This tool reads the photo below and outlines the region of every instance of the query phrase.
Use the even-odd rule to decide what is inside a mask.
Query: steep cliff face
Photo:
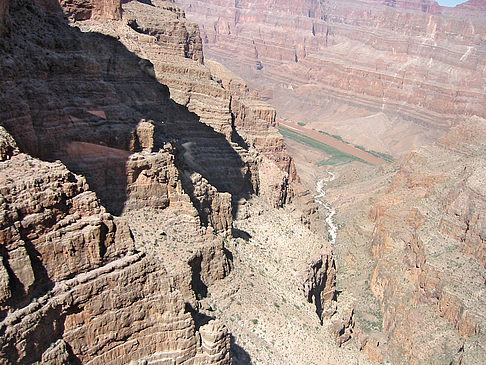
[[[210,127],[200,122],[200,117],[169,99],[168,89],[153,79],[153,67],[149,61],[138,58],[114,39],[95,33],[85,34],[70,28],[58,21],[52,21],[46,26],[36,17],[29,26],[40,29],[35,37],[21,35],[21,30],[28,26],[21,23],[20,16],[32,16],[21,5],[13,8],[19,16],[11,16],[12,27],[18,30],[9,37],[11,47],[5,50],[2,99],[5,103],[0,112],[4,125],[12,134],[22,150],[43,159],[61,159],[71,169],[84,175],[110,212],[120,214],[130,199],[128,185],[134,184],[143,169],[146,173],[150,169],[129,161],[131,155],[143,149],[140,138],[152,139],[151,148],[144,148],[155,153],[169,142],[174,142],[171,159],[178,167],[185,190],[190,193],[195,205],[227,204],[226,208],[220,210],[221,214],[231,210],[231,200],[218,195],[228,192],[237,197],[245,197],[256,189],[251,175],[254,165],[244,150],[236,150],[237,146]],[[203,210],[200,215],[205,224],[212,220],[221,222],[218,230],[229,230],[231,217],[211,217],[211,213]],[[191,176],[203,176],[207,188],[204,197],[196,195]],[[167,177],[151,175],[153,179],[167,183]],[[143,130],[143,123],[152,123],[152,130]],[[174,44],[187,38],[181,36],[174,39]],[[160,193],[156,190],[152,190],[153,200]],[[132,167],[139,170],[129,172]],[[85,75],[81,81],[78,75]],[[185,59],[190,64],[195,61]],[[177,18],[172,20],[175,26]],[[226,129],[231,130],[231,123]]]
[[[204,288],[229,274],[229,263],[223,250],[222,239],[200,225],[203,220],[185,191],[181,176],[197,174],[185,165],[184,143],[195,143],[192,135],[227,158],[229,176],[245,167],[227,141],[199,121],[195,115],[169,100],[168,90],[148,75],[146,65],[115,40],[99,35],[86,35],[71,28],[58,18],[59,8],[51,15],[30,1],[10,1],[9,15],[10,31],[2,39],[1,123],[13,134],[12,138],[2,127],[0,144],[1,222],[0,309],[1,363],[114,363],[176,361],[180,363],[229,363],[230,337],[224,326],[216,322],[201,323],[198,316],[196,296]],[[172,234],[179,238],[157,242],[156,236],[143,240],[131,233],[141,229],[125,216],[115,218],[102,206],[87,181],[111,212],[131,214],[133,221],[142,221],[145,207],[153,214],[160,209],[180,218],[169,225],[174,229],[187,220],[186,228],[192,229],[191,244],[176,231]],[[214,188],[205,178],[201,178],[209,191],[204,200],[212,203],[207,219],[210,225],[223,232],[232,228],[231,196]],[[87,179],[69,171],[64,164],[86,175]],[[170,229],[160,222],[154,222],[159,229]],[[236,188],[247,186],[242,181]],[[202,181],[194,187],[204,186]]]
[[[5,129],[0,129],[0,237],[0,339],[0,363],[84,363],[109,364],[173,362],[179,364],[230,364],[230,334],[217,319],[214,310],[202,311],[202,302],[218,282],[229,275],[232,256],[223,245],[229,240],[235,216],[249,224],[245,209],[254,193],[271,205],[267,215],[291,200],[297,178],[291,161],[275,128],[275,110],[253,99],[246,90],[235,90],[229,85],[243,82],[239,79],[215,77],[217,65],[203,66],[202,46],[196,26],[184,20],[183,12],[171,2],[153,1],[151,5],[131,1],[123,5],[123,18],[116,21],[119,7],[113,2],[62,2],[62,8],[49,1],[11,0],[9,4],[8,30],[0,39],[0,123]],[[307,257],[294,259],[305,280],[294,280],[296,285],[288,289],[300,303],[308,300],[323,319],[334,311],[334,261],[329,245],[313,235]],[[312,235],[303,224],[288,221],[302,232]],[[69,26],[60,14],[62,10],[73,23]],[[315,313],[309,320],[319,322]],[[258,221],[258,211],[251,212]]]
[[[473,115],[486,116],[485,108],[484,41],[486,30],[481,9],[472,12],[456,9],[442,8],[432,1],[348,1],[262,2],[256,7],[249,1],[232,2],[180,0],[187,10],[189,18],[200,24],[205,45],[206,56],[221,62],[259,87],[261,96],[269,99],[281,116],[308,124],[312,127],[341,135],[353,143],[398,156],[409,148],[431,142],[447,129],[458,115]]]
[[[220,66],[203,65],[202,44],[198,29],[194,24],[185,20],[183,11],[171,2],[161,1],[153,1],[151,5],[133,1],[123,5],[123,21],[116,23],[84,22],[79,24],[84,30],[95,31],[118,37],[127,48],[141,57],[146,58],[152,63],[156,79],[169,87],[171,98],[197,115],[200,120],[224,136],[248,168],[244,173],[249,180],[252,192],[261,192],[277,206],[289,202],[293,194],[290,183],[295,180],[295,171],[290,157],[284,149],[282,137],[276,132],[275,111],[269,106],[248,97],[246,88],[231,89],[222,79],[237,78]],[[260,179],[265,177],[257,171],[261,155],[269,159],[271,165],[277,164],[274,184],[279,185],[269,191],[260,191],[260,186],[268,186],[266,182],[260,183]],[[263,136],[258,139],[254,137],[258,132]],[[219,164],[210,164],[214,168],[219,168]],[[229,191],[235,193],[234,189]]]
[[[485,324],[484,278],[486,274],[484,263],[484,219],[485,209],[484,180],[486,120],[474,117],[457,124],[434,146],[411,152],[396,165],[397,171],[389,170],[373,183],[372,179],[362,181],[372,192],[378,184],[377,199],[364,192],[352,204],[346,197],[346,191],[357,187],[351,185],[330,190],[331,200],[348,200],[341,208],[339,221],[346,224],[339,237],[345,246],[338,249],[338,290],[340,285],[362,299],[355,306],[355,335],[365,352],[375,360],[396,363],[429,363],[434,362],[480,364],[485,355],[485,341],[483,331]],[[371,199],[373,203],[371,210],[366,209]]]
[[[98,364],[119,363],[142,360],[149,363],[175,357],[198,363],[229,363],[229,338],[226,331],[213,323],[196,330],[191,314],[185,310],[184,297],[177,288],[183,280],[170,276],[160,261],[135,249],[133,237],[126,222],[121,218],[113,218],[99,203],[94,192],[89,191],[85,179],[68,171],[60,162],[51,163],[38,160],[18,152],[12,138],[2,129],[1,146],[9,146],[0,163],[1,199],[1,211],[0,234],[2,238],[0,271],[1,281],[0,313],[1,317],[1,363],[64,363],[89,362]]]

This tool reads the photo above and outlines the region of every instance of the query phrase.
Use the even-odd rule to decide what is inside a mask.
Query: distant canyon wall
[[[351,170],[342,174],[353,179],[351,183],[329,189],[327,196],[337,208],[337,223],[343,225],[338,234],[340,245],[335,247],[338,267],[337,280],[343,290],[360,299],[355,302],[353,320],[350,326],[361,348],[372,359],[380,362],[424,364],[431,363],[480,364],[486,355],[484,329],[486,322],[485,314],[486,308],[484,278],[486,274],[484,222],[486,203],[484,178],[486,119],[471,117],[457,123],[432,146],[423,147],[407,154],[388,168],[373,170],[373,176],[358,178]]]
[[[259,2],[257,6],[249,1],[179,0],[190,18],[200,25],[207,56],[222,62],[235,71],[245,76],[262,89],[262,97],[267,98],[279,109],[293,116],[288,101],[277,98],[275,88],[283,90],[297,101],[309,99],[317,103],[330,98],[338,103],[369,110],[373,113],[383,112],[392,118],[398,117],[429,129],[446,130],[459,115],[486,117],[486,50],[484,43],[486,32],[483,7],[475,2],[469,2],[457,8],[444,8],[431,1],[362,1],[354,0],[321,2],[316,0],[300,1]],[[335,107],[327,103],[322,109]],[[320,118],[316,110],[312,118]]]

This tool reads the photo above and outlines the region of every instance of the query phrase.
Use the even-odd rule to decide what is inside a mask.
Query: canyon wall
[[[177,357],[179,362],[229,364],[229,337],[226,331],[214,322],[196,330],[190,313],[185,310],[184,298],[177,282],[156,259],[136,250],[132,234],[124,219],[112,217],[99,203],[94,192],[90,191],[85,179],[68,171],[60,162],[44,162],[19,152],[12,138],[1,128],[2,157],[0,168],[2,220],[0,224],[2,243],[0,315],[2,320],[0,327],[1,337],[0,351],[2,364],[19,363],[80,363],[111,364],[142,360],[148,363]]]
[[[434,145],[407,154],[394,166],[375,173],[375,177],[360,181],[355,176],[355,183],[329,191],[332,201],[336,199],[348,201],[340,207],[338,224],[346,224],[337,237],[344,247],[336,248],[338,260],[338,287],[360,298],[354,306],[354,335],[363,350],[375,361],[397,363],[451,363],[480,364],[485,355],[485,342],[484,333],[486,303],[484,299],[486,268],[484,264],[484,217],[486,210],[484,188],[485,143],[486,120],[473,116],[457,124]],[[369,190],[350,200],[349,191],[364,184]]]
[[[1,124],[14,136],[1,129],[1,237],[1,363],[128,363],[132,361],[229,364],[230,337],[224,326],[217,322],[201,323],[198,316],[196,297],[200,289],[227,275],[230,265],[223,250],[222,238],[201,227],[202,219],[186,191],[180,177],[197,173],[184,166],[183,143],[205,143],[228,168],[221,178],[236,179],[230,182],[240,189],[247,186],[239,171],[245,167],[226,139],[198,121],[197,116],[170,100],[168,89],[148,74],[144,63],[114,39],[98,34],[84,34],[64,23],[58,16],[60,8],[46,16],[47,9],[25,1],[11,1],[9,14],[10,32],[2,38]],[[133,233],[132,220],[125,216],[113,217],[100,203],[96,194],[111,213],[144,216],[140,209],[165,210],[188,219],[193,230],[192,243],[168,241],[174,254],[167,254],[154,237],[142,242]],[[196,187],[208,189],[202,200],[212,205],[206,218],[214,229],[225,232],[231,229],[232,213],[231,195],[213,187],[201,176]],[[66,166],[85,175],[87,179],[68,170]],[[170,263],[162,259],[171,256]]]
[[[283,139],[278,133],[275,120],[275,111],[268,105],[248,96],[249,92],[244,88],[231,89],[216,73],[225,74],[236,80],[237,76],[230,73],[220,66],[209,67],[203,63],[202,44],[198,29],[194,24],[185,20],[183,11],[171,2],[153,0],[152,5],[131,1],[123,5],[123,22],[100,23],[95,21],[78,23],[84,31],[93,31],[117,37],[132,52],[149,61],[148,67],[157,80],[169,87],[171,99],[184,106],[199,117],[200,121],[225,137],[230,145],[248,167],[244,173],[251,185],[250,190],[259,193],[260,179],[264,176],[257,171],[261,158],[266,158],[271,165],[277,165],[276,174],[274,179],[275,189],[264,195],[278,207],[290,201],[293,195],[291,184],[296,178],[292,160],[283,147]],[[215,185],[225,189],[235,195],[234,180],[230,185],[228,179],[223,179]],[[206,168],[219,169],[220,163],[207,164]],[[213,174],[215,178],[222,175],[218,172]],[[197,153],[205,153],[199,148]],[[255,138],[258,133],[261,137]]]
[[[462,115],[486,116],[484,87],[485,83],[484,67],[486,26],[480,7],[470,12],[466,5],[457,9],[442,8],[432,1],[299,1],[263,2],[256,6],[251,2],[214,1],[208,0],[179,0],[186,9],[189,17],[201,26],[207,57],[221,62],[259,88],[260,96],[269,100],[282,117],[306,123],[313,127],[341,135],[351,142],[398,156],[409,147],[431,142],[447,129],[456,117]],[[372,132],[365,128],[360,137],[355,131],[359,124],[367,125],[371,119],[378,127]]]
[[[227,276],[231,268],[231,255],[223,245],[233,231],[233,219],[256,193],[273,207],[283,207],[297,194],[307,196],[299,187],[293,164],[276,129],[275,110],[253,98],[246,89],[231,88],[242,81],[218,64],[204,65],[201,40],[196,26],[185,20],[183,11],[171,2],[153,0],[151,5],[139,2],[59,2],[10,0],[7,21],[10,30],[0,35],[0,79],[0,207],[1,211],[0,280],[0,363],[89,363],[104,364],[173,362],[179,364],[230,364],[230,336],[224,324],[200,312],[201,302],[208,294],[208,287]],[[319,306],[332,306],[334,295],[319,296],[322,289],[334,293],[334,271],[332,251],[327,245],[320,258],[326,265],[316,286],[309,286]],[[300,218],[310,225],[305,211]]]

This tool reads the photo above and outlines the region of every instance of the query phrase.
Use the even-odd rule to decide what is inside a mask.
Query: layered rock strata
[[[163,362],[229,364],[230,335],[222,324],[201,313],[200,302],[208,293],[208,288],[230,273],[230,255],[224,247],[224,238],[233,228],[233,216],[238,215],[253,193],[259,193],[274,206],[283,206],[294,194],[289,182],[297,180],[293,166],[275,129],[275,110],[252,100],[246,93],[232,95],[202,62],[201,43],[195,26],[184,20],[182,11],[171,3],[153,1],[153,6],[136,2],[125,3],[123,20],[116,20],[119,7],[113,2],[67,2],[52,8],[54,2],[13,0],[9,1],[9,32],[1,35],[0,123],[13,137],[2,130],[0,173],[3,215],[0,275],[1,357],[4,363],[158,363]],[[305,294],[317,308],[334,301],[334,268],[331,250],[322,242],[319,259],[326,263],[314,283],[299,285],[314,294]],[[62,10],[79,27],[93,32],[85,33],[67,24],[59,15]],[[142,11],[154,7],[155,18]],[[331,291],[333,295],[320,295],[321,290]]]
[[[0,146],[2,161],[0,174],[2,201],[0,290],[1,344],[2,363],[117,363],[174,361],[178,363],[229,363],[229,333],[216,322],[199,323],[196,296],[200,286],[207,286],[229,273],[229,264],[222,247],[222,238],[217,238],[210,229],[203,235],[199,214],[183,187],[182,174],[196,174],[185,161],[183,142],[194,143],[193,136],[220,153],[230,176],[239,175],[233,171],[245,167],[225,138],[215,134],[186,109],[169,100],[167,88],[155,81],[140,64],[140,60],[113,39],[94,34],[86,35],[67,26],[55,14],[47,15],[30,1],[10,1],[10,32],[2,38],[2,100],[1,123],[14,135],[15,140],[2,128]],[[142,245],[134,238],[124,217],[115,218],[101,206],[95,193],[89,189],[86,179],[69,171],[60,161],[45,163],[18,150],[48,160],[60,159],[72,169],[85,174],[89,183],[102,197],[101,201],[113,212],[140,212],[142,208],[170,210],[174,214],[188,217],[197,230],[190,236],[191,244],[180,242],[171,264],[159,260],[167,254],[149,249],[159,244],[153,240]],[[213,207],[208,213],[216,230],[227,231],[231,228],[231,200],[228,193],[219,192],[205,180]],[[236,189],[246,185],[232,181]]]
[[[285,150],[282,137],[277,133],[274,109],[250,96],[247,87],[230,87],[230,80],[233,85],[244,83],[240,78],[214,63],[203,64],[202,45],[197,26],[185,20],[183,11],[171,2],[155,1],[150,5],[132,1],[123,5],[123,21],[118,23],[109,23],[85,22],[81,24],[82,29],[99,32],[118,37],[128,49],[140,56],[149,60],[153,65],[155,78],[169,87],[172,99],[197,114],[201,121],[226,137],[231,145],[248,167],[246,174],[251,184],[253,192],[259,192],[259,186],[268,186],[267,181],[259,183],[264,176],[256,171],[261,156],[270,160],[270,164],[277,164],[281,171],[280,176],[273,174],[276,181],[271,181],[275,186],[265,195],[278,207],[291,200],[293,194],[290,183],[296,180],[295,169],[290,157]]]
[[[70,20],[79,21],[93,19],[101,21],[112,20],[117,20],[121,19],[122,8],[121,7],[121,1],[117,0],[94,0],[84,1],[60,0],[59,2],[64,12],[69,18]],[[36,0],[39,4],[40,0]]]
[[[2,238],[0,271],[1,293],[0,301],[1,363],[75,363],[114,364],[140,360],[149,363],[176,358],[178,363],[229,363],[229,337],[226,331],[213,323],[202,328],[197,333],[191,313],[185,310],[184,297],[178,288],[179,284],[155,258],[135,249],[133,237],[123,218],[113,218],[98,202],[95,193],[89,190],[85,179],[68,171],[60,162],[43,162],[17,151],[11,137],[2,132],[1,144],[10,146],[10,153],[3,155],[0,164],[1,198],[1,213],[0,234]]]
[[[346,226],[338,236],[345,245],[338,250],[338,286],[353,293],[356,298],[362,298],[355,303],[354,334],[364,351],[377,361],[397,363],[429,363],[433,362],[479,364],[485,356],[485,343],[483,331],[485,323],[484,279],[486,275],[484,261],[484,216],[486,209],[484,191],[484,140],[486,121],[475,116],[458,124],[434,146],[415,151],[405,156],[396,166],[397,170],[382,171],[375,179],[360,182],[371,186],[379,194],[375,199],[366,194],[349,200],[342,187],[330,191],[330,197],[344,201],[338,215],[338,225],[346,216]],[[369,206],[370,198],[373,203],[368,215],[365,206]],[[347,185],[345,189],[351,189],[353,185]]]
[[[168,148],[173,157],[162,157],[173,161],[184,174],[180,174],[184,189],[190,193],[194,190],[191,176],[199,174],[206,180],[207,192],[202,195],[191,197],[196,205],[227,205],[219,210],[224,214],[231,209],[230,200],[217,194],[227,192],[236,197],[245,197],[256,190],[255,165],[248,153],[202,122],[199,117],[169,99],[168,89],[153,79],[151,63],[135,56],[116,40],[96,33],[84,34],[69,28],[53,17],[46,27],[38,17],[34,17],[30,24],[21,24],[20,17],[32,17],[26,8],[14,5],[15,14],[10,18],[17,31],[4,41],[22,46],[23,51],[12,53],[15,48],[5,49],[2,98],[5,102],[1,112],[3,125],[11,132],[22,150],[44,159],[61,159],[71,170],[84,174],[109,211],[118,214],[124,211],[133,187],[126,188],[135,182],[142,170],[148,172],[150,163],[135,163],[131,155],[145,149],[158,153],[169,142],[175,142]],[[202,212],[201,217],[206,223],[212,220],[220,222],[217,230],[229,230],[231,217],[218,218]],[[29,26],[42,28],[35,39],[21,36],[20,30]],[[184,31],[173,43],[186,39]],[[153,128],[142,127],[139,123],[152,123]],[[177,27],[177,13],[174,13],[173,26]],[[168,177],[156,176],[155,171],[151,177],[164,180]],[[153,190],[151,194],[158,195],[161,191]],[[126,25],[125,30],[136,32]],[[226,130],[233,130],[229,123]],[[185,58],[190,63],[198,63]],[[70,73],[74,67],[76,74]],[[22,53],[24,60],[19,61]],[[137,171],[128,170],[135,167]]]
[[[260,94],[276,106],[280,116],[309,124],[315,128],[341,135],[348,141],[397,156],[411,146],[417,146],[434,140],[460,115],[473,115],[486,116],[485,104],[484,47],[483,42],[486,32],[481,7],[468,6],[469,2],[456,9],[442,8],[432,1],[301,1],[260,2],[258,6],[248,1],[179,0],[187,10],[189,17],[201,26],[207,57],[218,60],[247,79],[251,79],[254,87],[260,85]],[[361,136],[353,131],[372,120],[375,128],[359,128]]]

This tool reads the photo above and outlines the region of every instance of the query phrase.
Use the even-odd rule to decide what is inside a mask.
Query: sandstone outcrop
[[[14,155],[18,154],[19,152],[18,148],[15,141],[11,135],[2,127],[0,127],[0,161],[4,161],[9,159]]]
[[[281,172],[272,167],[277,172],[273,174],[278,181],[271,183],[275,185],[270,191],[264,191],[268,199],[274,202],[275,206],[281,206],[291,200],[293,194],[289,184],[296,179],[295,169],[292,161],[285,149],[282,138],[276,129],[275,114],[274,109],[250,96],[247,87],[231,87],[229,83],[240,84],[244,82],[223,67],[214,63],[203,64],[202,45],[197,26],[185,20],[183,11],[171,2],[159,1],[152,2],[152,6],[133,1],[123,5],[123,19],[121,23],[112,23],[86,22],[80,25],[85,30],[96,31],[118,37],[127,48],[141,57],[147,58],[153,66],[153,73],[158,80],[168,86],[173,100],[185,106],[199,117],[201,121],[226,137],[228,141],[246,166],[241,171],[251,186],[245,188],[259,193],[259,186],[266,185],[258,180],[266,178],[258,172],[259,156],[269,158],[271,164],[276,163]],[[225,190],[235,195],[237,191],[226,185]],[[187,145],[188,154],[192,154],[193,145]],[[218,188],[227,182],[222,181],[214,185]],[[219,168],[219,164],[213,163],[211,168]]]
[[[275,208],[288,203],[293,195],[292,182],[298,183],[293,164],[275,127],[275,110],[249,96],[247,90],[234,91],[203,64],[202,45],[196,25],[185,20],[182,11],[171,2],[153,1],[151,5],[133,1],[122,4],[113,1],[61,2],[62,8],[49,1],[15,0],[9,1],[9,32],[1,34],[0,61],[0,129],[0,234],[2,238],[0,249],[0,363],[92,363],[97,364],[154,363],[229,364],[231,341],[227,329],[210,314],[202,313],[202,303],[210,289],[231,272],[231,255],[224,246],[233,228],[233,221],[253,194],[259,194]],[[302,276],[314,281],[306,286],[301,279],[293,289],[302,302],[307,299],[298,288],[309,287],[317,307],[334,302],[334,270],[332,253],[327,243],[315,236],[307,245],[314,246],[324,267],[313,275],[312,263],[298,261]],[[72,23],[70,27],[59,15],[62,10]],[[302,224],[299,231],[308,232]]]
[[[141,56],[149,58],[154,67],[154,73],[158,80],[169,86],[171,98],[184,105],[199,116],[200,120],[226,136],[234,149],[247,166],[242,173],[251,186],[250,190],[264,196],[276,206],[279,207],[297,197],[294,202],[303,211],[302,220],[311,225],[316,219],[316,208],[307,192],[298,182],[293,162],[286,150],[281,136],[277,133],[274,109],[251,94],[243,80],[222,66],[214,62],[208,62],[202,66],[201,42],[191,23],[184,20],[182,10],[173,4],[165,2],[154,2],[155,8],[142,3],[132,2],[124,5],[124,19],[130,26],[92,22],[79,23],[83,29],[102,32],[117,37],[130,49]],[[223,181],[215,185],[212,178],[208,180],[219,189],[225,183],[224,189],[235,196],[234,181],[231,187]],[[186,156],[193,155],[194,145],[185,143]],[[181,47],[181,35],[190,43],[185,49]],[[219,168],[219,163],[211,163],[212,167]],[[221,172],[216,172],[212,176],[219,176]],[[201,205],[211,206],[209,201]],[[186,163],[191,163],[191,159],[186,159]]]
[[[279,116],[305,123],[316,129],[340,135],[346,140],[365,147],[397,156],[413,147],[429,143],[439,137],[458,116],[486,115],[484,85],[484,46],[482,40],[486,35],[481,7],[468,2],[472,11],[440,7],[433,1],[298,1],[260,2],[258,6],[249,1],[178,0],[186,8],[189,19],[196,21],[200,26],[205,45],[206,58],[217,60],[252,82],[252,86],[278,110]]]
[[[304,281],[303,285],[304,289],[304,293],[307,298],[309,303],[313,303],[316,308],[316,312],[321,320],[329,319],[336,311],[336,285],[335,280],[336,270],[334,261],[330,255],[323,255],[319,257],[315,257],[311,263],[308,272],[308,276]]]
[[[338,224],[346,222],[346,227],[337,235],[344,247],[336,247],[338,260],[338,290],[350,291],[355,298],[360,298],[354,306],[355,336],[361,347],[374,360],[396,363],[430,363],[436,361],[451,363],[480,363],[485,355],[484,329],[486,304],[484,297],[484,220],[485,209],[484,180],[486,120],[474,116],[457,124],[433,146],[414,151],[403,157],[394,168],[382,168],[381,172],[358,183],[356,178],[351,184],[365,184],[378,198],[373,198],[367,193],[349,200],[342,187],[329,190],[332,202],[338,198],[348,202],[342,204],[338,216]],[[357,188],[346,184],[346,190]],[[372,200],[372,208],[365,209]]]

